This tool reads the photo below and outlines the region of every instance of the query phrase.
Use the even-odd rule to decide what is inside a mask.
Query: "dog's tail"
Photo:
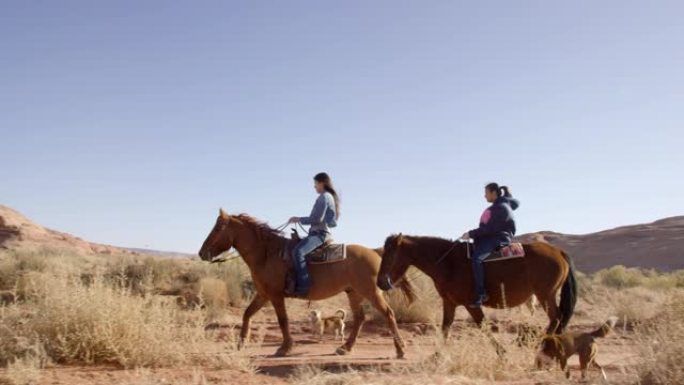
[[[345,310],[340,308],[340,309],[337,310],[335,314],[337,315],[339,314],[341,320],[344,321],[346,318],[346,312]]]
[[[617,323],[618,317],[614,316],[611,316],[601,327],[589,334],[592,336],[598,338],[602,338],[609,334],[612,329],[614,328],[616,323]]]

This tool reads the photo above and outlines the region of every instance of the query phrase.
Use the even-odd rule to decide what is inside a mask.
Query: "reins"
[[[437,265],[443,261],[457,246],[457,245],[465,243],[469,245],[470,241],[469,240],[457,239],[449,249],[438,258],[434,265]],[[394,283],[395,285],[399,283],[403,280],[410,281],[414,279],[419,275],[424,273],[417,269],[409,276],[405,275],[398,280],[398,281]],[[470,246],[468,245],[466,247],[466,255],[469,260],[470,258]]]
[[[444,253],[440,257],[435,263],[435,265],[436,265],[442,262],[448,255],[451,251],[453,251],[456,246],[460,244],[465,243],[467,244],[471,242],[467,241],[464,241],[463,239],[459,239],[455,241],[454,241],[452,246]],[[466,247],[467,257],[469,260],[470,256],[470,248],[468,245]]]
[[[227,257],[222,257],[224,256],[219,255],[213,258],[210,262],[211,264],[218,263],[224,263],[236,258],[239,258],[241,256],[239,254],[235,254]],[[283,232],[288,225],[290,225],[290,222],[288,221],[275,228],[275,231],[279,232]],[[297,222],[296,225],[298,225],[301,230],[306,234],[310,233],[305,229],[301,223]]]

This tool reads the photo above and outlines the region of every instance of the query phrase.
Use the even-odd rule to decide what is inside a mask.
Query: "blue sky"
[[[681,214],[684,125],[684,3],[679,1],[473,2],[344,1],[185,2],[153,1],[4,1],[0,7],[0,203],[16,208],[39,223],[95,241],[119,245],[196,252],[214,221],[220,205],[230,212],[248,212],[277,226],[290,216],[307,214],[315,198],[310,178],[322,169],[330,173],[342,195],[342,215],[336,239],[378,247],[392,231],[455,237],[476,224],[485,205],[481,187],[490,180],[508,184],[522,203],[517,215],[520,232],[550,229],[563,232],[582,233]]]

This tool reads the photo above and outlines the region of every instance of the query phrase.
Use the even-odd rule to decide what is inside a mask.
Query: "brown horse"
[[[499,308],[520,306],[534,294],[545,309],[549,319],[548,335],[564,331],[573,313],[576,302],[577,287],[572,261],[566,253],[555,247],[545,243],[536,242],[524,245],[525,257],[485,263],[485,282],[489,299],[485,306]],[[456,307],[467,304],[474,298],[474,280],[471,267],[471,262],[467,257],[467,244],[434,237],[407,236],[399,234],[388,237],[385,242],[383,258],[377,284],[384,290],[390,289],[393,283],[403,278],[409,266],[414,266],[430,277],[443,300],[443,314],[442,331],[446,338],[453,322]],[[465,307],[478,325],[482,323],[484,316],[482,309]],[[556,294],[561,289],[560,308],[557,304]]]
[[[247,215],[229,215],[221,209],[215,225],[202,246],[199,255],[203,260],[210,260],[234,246],[249,268],[257,293],[245,311],[241,328],[239,348],[249,339],[250,320],[253,315],[269,302],[273,304],[284,340],[276,353],[277,356],[287,355],[292,350],[293,340],[289,331],[289,324],[285,304],[285,289],[288,266],[283,257],[289,248],[290,239],[284,237],[280,231],[275,230]],[[349,336],[345,343],[336,350],[336,354],[348,354],[352,349],[365,318],[362,303],[365,298],[385,317],[393,335],[397,356],[401,358],[404,354],[404,343],[399,334],[394,313],[385,300],[380,289],[375,285],[381,262],[382,249],[374,250],[358,245],[347,245],[347,258],[339,262],[326,264],[314,264],[309,266],[313,285],[306,299],[313,300],[321,300],[345,291],[348,297],[353,316],[353,325]],[[405,279],[406,284],[400,286],[410,302],[414,298],[411,284]]]

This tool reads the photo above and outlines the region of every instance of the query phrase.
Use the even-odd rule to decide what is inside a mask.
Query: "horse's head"
[[[198,254],[202,260],[209,261],[233,247],[233,236],[229,228],[231,217],[222,209],[220,209],[218,217],[214,226],[204,242]]]
[[[385,242],[381,265],[377,280],[377,286],[384,291],[391,289],[393,284],[401,277],[405,274],[410,264],[409,264],[407,256],[401,252],[401,245],[406,242],[403,235],[399,234],[400,235],[392,235],[387,238]]]

